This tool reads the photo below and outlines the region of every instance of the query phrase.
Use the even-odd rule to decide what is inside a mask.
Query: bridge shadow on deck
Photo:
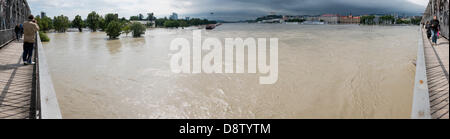
[[[1,91],[0,96],[0,119],[25,119],[32,118],[31,103],[32,88],[33,66],[29,65],[25,66],[21,63],[22,44],[21,42],[12,42],[0,50],[0,87]]]
[[[431,115],[433,119],[449,119],[449,77],[448,73],[449,57],[449,46],[448,48],[449,40],[442,38],[438,40],[438,46],[431,46],[431,41],[424,37],[424,50],[426,62],[426,66],[430,101],[430,105]]]

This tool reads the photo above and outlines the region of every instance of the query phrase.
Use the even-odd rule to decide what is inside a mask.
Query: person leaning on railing
[[[39,29],[39,27],[36,20],[35,20],[33,15],[31,15],[28,17],[28,21],[26,21],[23,25],[24,37],[23,50],[23,57],[24,65],[33,64],[35,63],[33,62],[32,61],[32,57],[33,49],[36,38],[36,34]]]

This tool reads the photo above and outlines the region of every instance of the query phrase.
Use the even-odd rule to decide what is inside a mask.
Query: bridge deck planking
[[[0,119],[30,119],[30,114],[32,86],[33,66],[31,65],[24,66],[21,58],[23,49],[22,42],[13,41],[4,47],[0,49],[0,109]]]
[[[449,82],[448,78],[449,64],[449,41],[443,37],[438,40],[438,45],[433,48],[430,42],[426,37],[424,32],[424,49],[426,65],[427,70],[428,86],[429,88],[431,117],[434,119],[449,119]]]

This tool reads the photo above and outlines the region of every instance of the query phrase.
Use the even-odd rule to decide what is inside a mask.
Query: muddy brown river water
[[[293,25],[271,24],[225,24],[214,30],[202,32],[204,37],[215,37],[220,39],[241,37],[268,38],[279,38],[279,79],[274,85],[259,85],[259,76],[252,74],[175,74],[170,71],[170,41],[176,38],[192,38],[192,29],[149,29],[144,37],[138,38],[122,36],[117,40],[108,40],[104,32],[62,33],[48,33],[51,41],[44,44],[47,58],[57,96],[64,118],[409,118],[411,112],[415,67],[412,61],[416,61],[418,26],[370,26],[348,25]]]

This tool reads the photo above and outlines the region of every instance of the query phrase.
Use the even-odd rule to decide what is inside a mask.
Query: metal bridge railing
[[[414,85],[413,103],[411,117],[413,119],[431,119],[429,92],[428,85],[427,72],[425,60],[424,44],[423,41],[422,27],[419,27],[418,48],[417,60],[416,65],[415,86]]]
[[[17,38],[14,37],[16,37],[15,34],[14,29],[6,29],[4,30],[0,30],[0,48],[1,48],[7,44]]]
[[[31,101],[32,106],[32,110],[35,111],[35,115],[36,119],[61,119],[62,117],[57,99],[49,71],[44,50],[40,38],[39,33],[36,34],[35,51],[35,60],[36,64],[34,66],[33,84],[32,103]]]

